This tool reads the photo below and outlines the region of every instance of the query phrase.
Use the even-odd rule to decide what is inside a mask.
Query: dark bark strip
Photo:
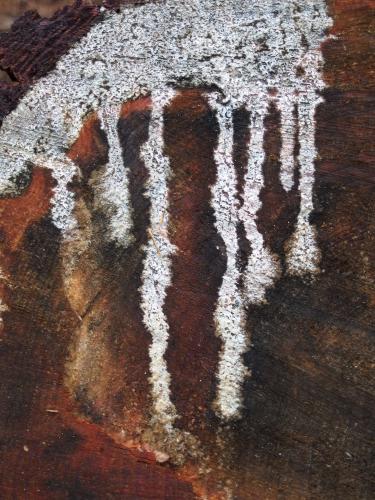
[[[166,153],[170,157],[172,175],[169,186],[170,194],[170,237],[173,244],[177,246],[179,252],[173,257],[172,274],[173,284],[169,290],[165,308],[170,327],[170,339],[167,355],[167,360],[172,382],[171,386],[172,398],[181,417],[180,423],[184,428],[200,426],[209,412],[215,389],[215,375],[220,347],[220,342],[216,337],[213,317],[218,290],[225,269],[225,261],[220,248],[221,243],[214,225],[214,216],[211,204],[211,187],[215,182],[216,175],[213,154],[218,131],[214,116],[199,91],[194,90],[184,92],[175,99],[165,118],[166,127],[165,132]]]
[[[259,211],[258,216],[258,226],[265,239],[265,244],[269,246],[275,253],[281,257],[284,255],[284,244],[294,232],[300,202],[298,190],[298,170],[297,157],[298,151],[296,145],[294,158],[295,160],[294,183],[292,189],[287,193],[283,188],[280,179],[280,154],[281,146],[280,123],[280,114],[274,104],[271,104],[267,115],[265,121],[264,149],[266,153],[265,161],[263,166],[264,182],[264,186],[261,193],[262,207]],[[297,133],[294,138],[297,140]]]
[[[236,171],[237,179],[237,188],[239,204],[240,208],[243,204],[243,196],[244,180],[248,159],[248,147],[250,139],[250,113],[243,107],[234,111],[233,116],[233,163]],[[243,222],[239,222],[237,229],[237,234],[239,247],[238,264],[239,269],[242,273],[245,270],[251,250],[250,242],[247,240]]]

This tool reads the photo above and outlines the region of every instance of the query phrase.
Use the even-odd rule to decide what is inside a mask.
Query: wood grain
[[[182,417],[176,425],[199,436],[204,456],[188,457],[185,465],[174,466],[168,458],[162,465],[154,442],[148,446],[140,431],[152,412],[147,379],[150,338],[143,325],[139,303],[139,291],[149,217],[149,201],[145,194],[147,174],[139,149],[146,140],[151,106],[147,97],[123,106],[119,129],[130,180],[135,226],[133,244],[123,253],[104,239],[105,218],[93,201],[92,186],[107,160],[108,146],[95,114],[89,116],[68,155],[81,167],[82,176],[73,182],[79,221],[93,230],[92,244],[82,255],[69,289],[62,279],[63,242],[49,215],[53,180],[42,164],[33,170],[20,197],[0,199],[0,250],[3,275],[0,290],[6,301],[0,343],[0,498],[24,498],[47,499],[158,498],[162,499],[225,498],[230,489],[235,499],[372,499],[375,479],[373,469],[375,386],[374,370],[375,278],[375,245],[374,54],[375,6],[373,1],[330,0],[329,6],[335,37],[324,45],[325,102],[319,106],[317,117],[317,164],[314,221],[322,254],[321,274],[312,282],[284,276],[268,294],[268,304],[248,307],[247,326],[252,346],[244,358],[252,376],[246,381],[244,418],[224,427],[212,411],[220,340],[214,334],[212,315],[224,266],[208,196],[216,175],[213,154],[219,128],[201,88],[182,91],[166,110],[165,143],[173,174],[170,183],[171,240],[180,250],[171,263],[175,279],[168,291],[165,310],[171,325],[167,362],[172,376],[172,399]],[[102,17],[97,6],[76,4],[45,20],[34,14],[23,14],[9,33],[0,35],[0,66],[8,72],[13,82],[0,82],[0,118],[10,113],[30,86],[53,68],[59,58]],[[293,231],[299,199],[295,189],[286,195],[279,182],[280,118],[276,109],[271,109],[266,121],[263,203],[258,222],[270,247],[283,257],[283,245]],[[248,114],[239,111],[235,120],[235,163],[241,184],[246,156]],[[97,363],[77,373],[77,341],[96,323],[91,349]],[[250,251],[244,242],[241,249],[245,261]]]

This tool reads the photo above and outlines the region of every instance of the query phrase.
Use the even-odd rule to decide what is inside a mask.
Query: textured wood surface
[[[129,247],[121,251],[105,239],[105,220],[96,207],[92,186],[108,159],[108,144],[96,113],[90,113],[68,155],[80,168],[82,175],[70,184],[76,198],[76,215],[81,227],[92,230],[91,244],[81,254],[68,285],[63,280],[62,263],[70,251],[51,221],[50,204],[54,182],[49,171],[41,165],[34,169],[20,196],[0,199],[1,293],[7,308],[2,314],[0,349],[0,498],[49,498],[64,499],[141,498],[180,499],[200,498],[271,499],[372,499],[375,479],[373,469],[375,387],[374,372],[375,239],[374,62],[375,7],[372,1],[332,0],[329,4],[335,38],[324,43],[325,102],[319,106],[316,119],[318,153],[313,220],[322,254],[321,273],[312,281],[283,276],[267,294],[268,304],[247,308],[247,327],[252,344],[244,359],[252,375],[245,382],[243,419],[223,426],[211,408],[217,386],[216,374],[220,345],[212,319],[225,264],[210,202],[210,189],[215,180],[214,152],[219,127],[202,89],[184,89],[167,108],[165,118],[165,148],[173,174],[170,183],[170,239],[181,250],[172,259],[173,282],[166,297],[165,310],[171,329],[166,359],[171,377],[171,395],[180,416],[176,426],[196,436],[202,445],[197,453],[193,442],[184,452],[184,464],[165,455],[157,436],[140,435],[149,417],[149,335],[143,323],[139,297],[144,247],[149,238],[149,200],[145,195],[148,173],[138,151],[147,138],[152,104],[148,96],[123,105],[118,130],[128,168],[134,218],[134,239]],[[35,14],[24,14],[9,33],[0,35],[0,65],[14,81],[0,84],[0,116],[5,118],[32,84],[50,71],[66,50],[102,18],[97,6],[78,5],[62,10],[46,22]],[[300,199],[296,189],[286,194],[279,181],[280,113],[272,106],[266,120],[263,204],[257,221],[270,248],[281,256],[294,227]],[[239,109],[234,118],[234,162],[239,179],[243,178],[247,155],[249,113]],[[90,364],[79,358],[79,340],[90,331]],[[241,257],[245,263],[251,251],[240,233]]]

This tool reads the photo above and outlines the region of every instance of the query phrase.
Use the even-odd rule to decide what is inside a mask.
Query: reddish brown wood
[[[148,238],[149,202],[145,195],[147,172],[138,152],[147,135],[151,101],[142,99],[123,107],[119,128],[129,171],[135,224],[135,242],[122,254],[103,240],[103,222],[94,208],[90,184],[107,160],[107,146],[96,115],[89,116],[69,154],[84,174],[72,184],[84,216],[94,219],[95,241],[84,255],[74,280],[78,288],[74,311],[61,279],[61,237],[49,219],[52,178],[42,165],[34,170],[30,183],[20,197],[0,200],[0,234],[1,266],[8,280],[1,284],[10,312],[3,313],[5,326],[0,343],[0,497],[5,498],[154,498],[187,499],[206,494],[212,499],[225,496],[214,481],[229,478],[238,483],[234,498],[291,499],[371,498],[374,480],[371,466],[374,431],[375,386],[373,364],[375,207],[374,184],[374,51],[371,46],[374,27],[374,1],[331,0],[330,9],[335,22],[333,30],[341,38],[325,43],[325,104],[319,107],[317,141],[319,153],[314,217],[323,254],[321,276],[309,284],[285,277],[269,295],[269,305],[248,310],[248,327],[253,345],[245,360],[253,374],[246,384],[245,419],[228,430],[220,454],[215,446],[220,427],[212,412],[219,341],[213,334],[212,313],[224,266],[208,200],[209,190],[215,178],[212,154],[217,136],[216,120],[200,90],[186,90],[169,106],[166,116],[166,150],[171,160],[171,239],[181,250],[173,259],[174,284],[169,290],[165,309],[172,326],[167,359],[172,378],[172,395],[182,418],[178,425],[193,430],[202,441],[214,474],[199,478],[194,460],[182,468],[157,464],[155,453],[146,448],[137,449],[137,430],[152,412],[147,379],[149,337],[142,323],[138,291],[141,281],[143,248]],[[8,34],[0,35],[0,64],[15,81],[0,85],[0,117],[10,112],[32,82],[49,72],[61,55],[101,17],[97,7],[78,5],[65,9],[46,22],[35,14],[24,15]],[[274,109],[267,120],[264,207],[259,215],[260,225],[273,249],[280,254],[294,224],[298,202],[296,191],[285,196],[278,181],[279,118]],[[97,350],[102,359],[94,389],[66,376],[75,334],[83,327],[76,311],[82,309],[88,318],[107,312],[98,332]],[[241,180],[246,159],[247,119],[245,111],[237,115],[235,163]],[[117,438],[124,418],[124,401],[129,409],[125,415],[129,434],[126,446]],[[242,249],[244,261],[250,250],[244,244]]]
[[[197,431],[210,413],[216,386],[215,374],[217,365],[220,342],[215,336],[213,316],[222,274],[226,266],[218,247],[221,243],[214,225],[213,210],[210,205],[210,189],[216,178],[213,154],[216,138],[215,119],[200,91],[194,90],[183,94],[175,99],[166,117],[166,151],[171,160],[172,175],[170,186],[171,241],[179,248],[178,254],[173,258],[172,271],[174,276],[173,285],[168,293],[165,309],[171,328],[167,359],[172,381],[172,390],[179,415],[183,415],[181,425],[186,428]]]

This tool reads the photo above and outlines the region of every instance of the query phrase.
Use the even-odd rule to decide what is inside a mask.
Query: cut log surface
[[[0,83],[0,396],[0,497],[6,499],[320,499],[373,499],[375,478],[373,465],[375,389],[375,167],[374,133],[375,113],[375,3],[370,0],[262,0],[242,3],[235,0],[166,0],[162,2],[106,1],[102,7],[78,1],[46,19],[33,12],[24,13],[0,39],[0,67],[10,79]]]

